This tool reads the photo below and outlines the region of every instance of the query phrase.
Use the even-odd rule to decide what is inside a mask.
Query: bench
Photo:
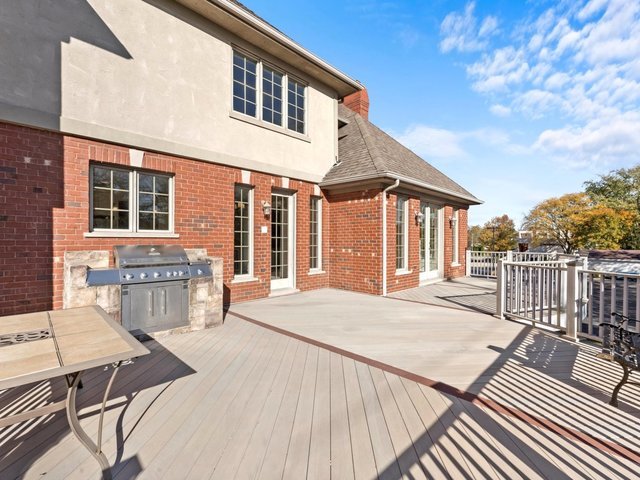
[[[621,379],[614,389],[609,404],[615,407],[618,406],[617,396],[622,387],[626,384],[640,385],[638,382],[632,382],[628,379],[633,371],[640,371],[640,333],[636,333],[629,330],[624,326],[628,324],[629,318],[623,315],[613,312],[612,315],[613,319],[620,318],[620,320],[614,323],[601,323],[600,326],[603,327],[603,340],[602,353],[598,354],[597,357],[618,363],[623,368],[623,375]]]

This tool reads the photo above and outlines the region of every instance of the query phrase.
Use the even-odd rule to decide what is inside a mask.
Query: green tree
[[[605,205],[597,204],[596,205],[576,215],[577,221],[576,238],[581,248],[600,249],[608,249],[615,250],[621,248],[625,239],[633,226],[636,219],[636,213],[623,209],[615,209]]]
[[[517,233],[514,222],[506,213],[505,215],[494,217],[483,225],[479,230],[477,243],[485,250],[498,251],[503,251],[515,249],[517,245]]]
[[[482,248],[480,241],[480,235],[482,227],[478,225],[475,225],[468,228],[468,248],[471,250],[481,250]]]

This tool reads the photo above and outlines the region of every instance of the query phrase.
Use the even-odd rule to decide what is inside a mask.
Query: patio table
[[[8,389],[61,376],[66,378],[67,392],[66,399],[0,419],[0,428],[65,409],[71,430],[76,437],[91,453],[99,463],[105,479],[111,479],[110,464],[101,449],[103,416],[107,399],[116,374],[120,366],[132,359],[151,352],[120,325],[113,320],[98,305],[71,309],[22,314],[0,318],[0,390]],[[81,427],[77,417],[76,395],[83,373],[91,368],[108,366],[113,365],[113,372],[107,384],[101,406],[96,444]]]

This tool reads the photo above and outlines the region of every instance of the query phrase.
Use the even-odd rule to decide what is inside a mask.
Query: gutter
[[[387,297],[387,192],[398,187],[400,183],[400,179],[397,177],[394,183],[383,190],[382,195],[382,267],[382,296]]]
[[[479,205],[485,202],[475,197],[462,194],[444,188],[438,187],[401,175],[390,172],[385,172],[381,174],[368,174],[352,176],[347,179],[343,179],[324,181],[319,184],[321,188],[361,181],[381,179],[387,178],[395,181],[399,180],[405,183],[440,193],[467,201],[472,205]]]
[[[242,21],[267,37],[293,52],[356,90],[363,90],[364,86],[358,81],[353,79],[304,48],[300,45],[266,22],[249,13],[244,9],[233,3],[228,0],[205,0],[210,4],[214,5],[228,12],[236,18]]]

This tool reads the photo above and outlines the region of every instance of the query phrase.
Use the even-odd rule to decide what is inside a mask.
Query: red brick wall
[[[374,294],[382,294],[381,273],[381,248],[382,244],[381,221],[381,198],[380,189],[340,194],[332,194],[328,197],[330,214],[329,237],[330,246],[329,257],[330,287]]]
[[[0,123],[0,315],[48,309],[53,306],[54,277],[53,270],[54,212],[64,207],[63,190],[62,137],[51,133]]]
[[[233,184],[242,182],[241,171],[234,168],[155,153],[145,153],[142,168],[175,174],[175,232],[181,236],[176,239],[154,238],[85,238],[84,233],[89,231],[89,162],[129,165],[129,148],[0,123],[0,186],[2,193],[0,200],[0,299],[0,315],[62,307],[63,271],[64,252],[74,250],[112,250],[114,245],[129,243],[178,243],[187,248],[206,248],[209,255],[223,258],[225,302],[234,302],[267,296],[270,291],[270,233],[260,234],[260,226],[270,226],[270,220],[264,216],[261,206],[263,200],[271,202],[271,189],[282,187],[281,178],[252,172],[250,183],[254,186],[254,275],[257,280],[243,283],[233,283]],[[290,179],[288,188],[297,191],[297,287],[303,290],[329,286],[329,274],[308,275],[309,197],[313,192],[313,184]],[[324,235],[325,260],[328,256],[328,208],[324,208]]]

